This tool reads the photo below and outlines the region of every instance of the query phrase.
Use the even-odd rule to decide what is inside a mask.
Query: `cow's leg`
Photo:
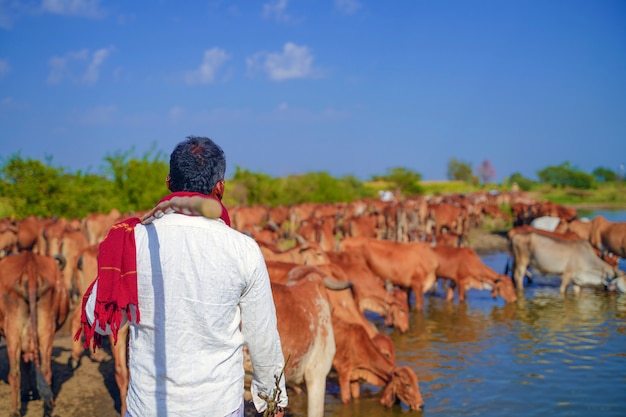
[[[16,317],[11,320],[6,320],[5,336],[6,340],[6,346],[9,363],[9,370],[8,379],[11,395],[11,406],[10,417],[19,417],[21,405],[21,355],[20,342],[21,330],[25,324],[18,316],[19,312],[17,308],[12,308],[9,306],[7,313],[7,317]]]
[[[465,302],[466,296],[466,287],[463,281],[464,280],[459,280],[458,287],[457,285],[458,291],[458,299],[459,303]]]
[[[352,398],[358,399],[359,397],[360,399],[360,384],[358,380],[356,381],[352,381],[350,384],[350,390]]]
[[[317,369],[312,372],[307,370],[305,373],[305,380],[307,392],[307,415],[310,417],[323,417],[324,413],[324,406],[326,386],[326,378],[328,371],[325,374],[322,369]]]
[[[561,277],[562,283],[561,281],[560,292],[561,294],[565,294],[567,287],[569,284],[571,282],[572,278],[571,274],[566,272],[567,273],[563,273]]]
[[[346,404],[350,402],[352,397],[352,388],[350,380],[350,371],[346,366],[340,374],[338,371],[339,375],[338,382],[339,384],[341,401]],[[308,383],[307,385],[307,392],[308,390]]]
[[[453,302],[454,298],[454,291],[456,287],[456,283],[449,279],[446,288],[446,301],[449,302]]]
[[[514,270],[514,279],[517,290],[519,291],[523,290],[524,286],[524,279],[526,274],[528,263],[521,261],[513,263],[515,267]]]
[[[43,308],[38,308],[38,332],[39,350],[40,354],[39,359],[40,371],[43,377],[44,381],[39,381],[37,385],[40,395],[44,402],[44,416],[50,416],[54,407],[54,400],[52,390],[52,379],[51,360],[54,337],[55,333],[56,319],[53,312],[49,311],[46,313]]]
[[[121,416],[124,416],[126,412],[126,397],[128,389],[129,380],[128,359],[127,353],[128,343],[128,336],[129,326],[127,322],[118,332],[118,339],[117,344],[114,345],[113,336],[110,336],[110,338],[115,367],[115,377],[120,393],[120,399],[121,403],[120,408],[120,412]]]
[[[70,365],[74,370],[78,367],[80,363],[80,359],[84,351],[82,337],[79,337],[78,340],[74,341],[73,340],[72,349],[70,360]],[[75,308],[71,318],[71,326],[70,324],[72,338],[76,333],[81,325],[81,307],[80,305]]]

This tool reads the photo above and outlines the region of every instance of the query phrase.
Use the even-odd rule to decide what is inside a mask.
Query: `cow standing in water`
[[[11,390],[11,416],[20,416],[21,402],[21,361],[35,367],[36,386],[44,403],[44,416],[50,416],[54,406],[54,398],[51,390],[52,374],[50,366],[54,336],[56,332],[63,324],[67,317],[70,305],[68,289],[63,280],[59,266],[54,258],[35,254],[30,251],[23,251],[18,254],[5,257],[0,262],[0,335],[6,338],[9,367],[8,379]]]
[[[599,287],[608,285],[614,279],[625,275],[598,257],[590,243],[583,240],[572,241],[547,235],[545,233],[528,230],[518,231],[514,229],[508,233],[513,255],[513,277],[518,290],[523,288],[524,280],[528,266],[532,267],[535,272],[544,275],[556,274],[561,276],[560,292],[564,294],[569,284],[573,282],[575,292],[579,294],[581,286],[594,286]]]

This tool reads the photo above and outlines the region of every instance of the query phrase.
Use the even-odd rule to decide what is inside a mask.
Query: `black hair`
[[[196,192],[209,195],[217,183],[224,178],[226,167],[225,155],[222,149],[209,138],[203,137],[189,136],[187,139],[179,143],[170,155],[170,190],[173,192],[183,191],[192,192]]]

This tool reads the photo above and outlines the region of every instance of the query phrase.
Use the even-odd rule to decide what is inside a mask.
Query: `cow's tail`
[[[30,309],[31,335],[31,341],[33,352],[33,360],[35,367],[36,386],[40,396],[42,398],[44,405],[44,410],[48,413],[50,413],[54,405],[54,400],[52,391],[41,370],[38,334],[37,305],[38,279],[39,274],[30,272],[28,280],[28,300]]]

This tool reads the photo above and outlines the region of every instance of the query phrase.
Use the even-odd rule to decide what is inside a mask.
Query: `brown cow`
[[[429,217],[434,223],[434,234],[440,234],[444,232],[444,230],[448,231],[452,231],[462,235],[467,232],[464,229],[464,218],[465,214],[462,208],[451,203],[444,202],[436,204],[429,204]]]
[[[325,252],[314,242],[309,242],[296,235],[298,238],[297,245],[285,250],[280,250],[276,245],[272,245],[258,240],[257,242],[266,261],[276,261],[289,262],[307,265],[312,265],[329,264],[330,262]]]
[[[419,388],[418,379],[415,373],[411,368],[404,366],[397,366],[382,355],[368,336],[361,326],[333,319],[333,326],[335,333],[336,353],[333,360],[333,366],[337,372],[342,402],[349,403],[352,398],[360,398],[360,381],[364,381],[373,385],[384,387],[380,403],[387,407],[392,407],[398,399],[407,405],[413,410],[421,410],[424,404]]]
[[[593,218],[591,222],[590,241],[593,246],[605,252],[610,252],[622,258],[626,258],[626,222],[609,222],[603,215],[598,215]]]
[[[0,260],[0,335],[6,338],[9,367],[8,379],[11,390],[11,416],[19,416],[21,405],[21,360],[35,367],[37,389],[44,402],[44,416],[50,416],[54,405],[53,394],[51,390],[52,374],[50,367],[54,335],[66,320],[69,309],[69,296],[68,289],[64,284],[57,261],[51,257],[35,254],[30,251],[24,251],[19,254],[8,256]]]
[[[334,250],[335,246],[335,229],[336,223],[335,216],[326,216],[322,217],[315,217],[302,221],[296,231],[296,233],[308,241],[317,243],[321,249],[325,251]]]
[[[575,233],[582,239],[590,241],[591,231],[591,221],[584,221],[578,218],[577,218],[570,221],[568,221],[561,219],[554,232],[560,233],[564,233],[571,232]]]
[[[389,292],[385,287],[385,282],[374,274],[369,267],[365,258],[361,253],[349,251],[326,252],[332,263],[338,265],[345,273],[349,281],[353,283],[353,290],[361,313],[367,310],[376,313],[385,319],[385,325],[395,327],[402,333],[407,332],[409,325],[409,308],[405,291],[394,288]]]
[[[324,413],[324,400],[326,389],[326,380],[331,368],[336,349],[332,322],[330,305],[325,284],[318,274],[311,274],[288,284],[271,283],[277,316],[277,324],[284,356],[288,361],[285,371],[285,380],[287,385],[292,387],[299,391],[299,386],[304,383],[306,387],[307,397],[307,416],[312,417],[322,417]]]
[[[395,358],[395,347],[389,336],[379,333],[375,326],[367,320],[358,307],[352,290],[353,285],[341,269],[332,264],[328,265],[309,266],[282,262],[268,261],[267,266],[271,282],[284,284],[306,278],[311,278],[317,275],[320,280],[329,279],[345,282],[345,285],[335,281],[335,286],[346,285],[346,290],[326,290],[331,309],[332,317],[348,322],[362,325],[370,337],[380,348],[381,353],[390,358]]]
[[[83,219],[84,229],[87,235],[89,244],[93,244],[100,243],[104,238],[112,226],[118,221],[122,219],[121,213],[117,209],[113,208],[108,214],[96,213],[92,213],[88,215]]]
[[[31,215],[21,220],[17,223],[18,231],[18,251],[26,250],[30,250],[36,253],[41,253],[42,248],[40,247],[43,239],[42,232],[45,223],[49,221],[49,219],[40,219],[33,215]]]
[[[467,289],[473,288],[491,290],[494,298],[498,295],[502,296],[507,302],[515,302],[517,298],[514,286],[510,276],[499,274],[483,262],[473,249],[467,247],[461,248],[457,248],[445,246],[439,246],[432,248],[439,262],[437,270],[437,276],[451,281],[454,284],[447,289],[446,299],[451,302],[453,298],[453,288],[455,285],[458,289],[458,296],[459,302],[465,301]]]
[[[18,229],[14,222],[9,219],[5,218],[0,223],[0,258],[14,252],[18,252],[17,251],[18,236],[17,238]]]
[[[350,250],[362,253],[372,271],[378,276],[386,280],[390,280],[393,284],[414,292],[416,308],[419,312],[423,310],[423,296],[436,282],[436,271],[438,264],[436,256],[428,244],[420,242],[397,242],[368,238],[344,238],[340,244],[340,250]]]

